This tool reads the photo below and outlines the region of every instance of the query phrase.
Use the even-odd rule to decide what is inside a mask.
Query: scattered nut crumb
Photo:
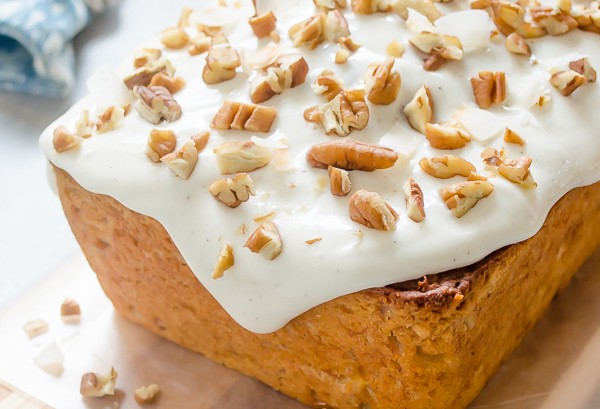
[[[164,30],[161,35],[160,40],[167,48],[174,49],[179,49],[183,48],[188,45],[189,37],[185,31],[180,28],[175,27]]]
[[[354,42],[354,40],[349,36],[347,37],[340,37],[338,40],[338,44],[342,45],[343,46],[351,52],[355,52],[363,45]]]
[[[399,58],[403,56],[405,52],[405,48],[403,44],[399,41],[395,39],[394,39],[387,45],[386,49],[386,53],[387,55],[392,57]]]
[[[347,48],[338,49],[335,55],[335,60],[334,60],[336,64],[344,64],[348,61],[350,54],[350,53]]]
[[[508,51],[514,54],[520,55],[531,56],[531,50],[525,39],[515,32],[510,34],[506,39],[505,46]]]
[[[59,126],[54,130],[53,137],[53,145],[56,151],[60,153],[73,149],[79,146],[81,142],[81,139],[69,131],[63,126]]]
[[[276,212],[269,212],[269,213],[262,215],[258,216],[252,219],[257,223],[260,223],[271,219],[275,217],[276,216]]]
[[[157,396],[160,392],[159,386],[155,384],[152,384],[148,386],[142,386],[136,389],[134,393],[134,398],[138,404],[147,404],[152,403]]]
[[[273,222],[265,222],[250,236],[244,246],[254,253],[257,253],[269,260],[273,260],[281,254],[282,250],[282,240],[277,228]]]
[[[305,241],[306,244],[311,245],[312,245],[323,240],[319,237],[317,238],[310,239]]]
[[[105,133],[114,130],[119,124],[125,116],[125,110],[121,107],[112,106],[107,109],[98,117],[97,128],[97,133]]]
[[[81,395],[85,397],[101,397],[109,395],[114,397],[115,391],[115,384],[118,374],[112,367],[109,374],[86,373],[82,376],[80,390]]]
[[[218,279],[223,277],[226,270],[230,269],[234,264],[234,254],[232,246],[229,243],[224,244],[218,257],[218,259],[212,273],[212,279]]]
[[[504,133],[503,140],[508,143],[516,144],[521,146],[525,146],[525,141],[514,131],[507,127]]]
[[[68,324],[79,324],[81,317],[81,312],[80,305],[73,299],[68,298],[62,303],[61,308],[61,317],[63,321]]]
[[[36,320],[31,320],[27,322],[23,325],[23,329],[27,335],[30,340],[49,331],[49,324],[41,319],[34,319]]]

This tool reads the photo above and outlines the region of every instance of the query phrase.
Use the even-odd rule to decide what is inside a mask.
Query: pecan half
[[[277,110],[274,108],[231,101],[225,101],[212,120],[211,126],[216,129],[225,130],[236,130],[265,133],[269,132],[277,114]]]
[[[216,181],[209,187],[209,191],[216,200],[232,208],[236,208],[244,202],[248,201],[250,197],[255,195],[254,183],[251,177],[245,173],[240,173],[233,178],[223,179]]]
[[[232,246],[226,242],[223,246],[220,252],[215,266],[211,275],[213,279],[218,279],[224,277],[225,271],[233,267],[235,259],[234,258],[234,254]]]
[[[445,187],[440,190],[440,195],[448,209],[452,212],[455,217],[460,218],[462,217],[470,210],[482,199],[488,196],[492,193],[494,186],[490,183],[486,181],[467,181],[450,185]]]
[[[485,109],[495,104],[503,102],[506,98],[506,77],[504,72],[479,71],[478,76],[470,79],[476,101],[480,108]]]
[[[198,159],[198,151],[193,140],[188,140],[178,151],[164,155],[159,160],[164,163],[179,177],[186,180],[190,177],[196,166]]]
[[[326,169],[330,166],[346,170],[360,170],[369,172],[379,169],[386,169],[392,167],[396,162],[398,158],[398,154],[391,149],[379,146],[355,141],[340,140],[325,142],[314,146],[307,152],[307,161],[313,167]]]
[[[369,192],[365,190],[359,190],[350,198],[349,205],[349,213],[352,220],[365,226],[374,229],[382,231],[395,231],[397,222],[399,217],[393,208],[386,202],[382,199],[380,195],[374,192]]]
[[[152,86],[148,87],[142,86],[136,86],[133,90],[134,94],[138,99],[135,108],[144,119],[153,124],[159,124],[163,119],[169,122],[173,122],[177,120],[181,117],[182,113],[181,107],[166,88],[161,86]]]
[[[532,189],[538,186],[537,185],[532,176],[530,171],[530,167],[532,163],[532,159],[529,157],[522,157],[518,159],[506,161],[498,167],[498,173],[511,182],[518,184],[527,189]]]
[[[344,197],[348,195],[351,189],[352,185],[349,177],[349,173],[345,170],[334,167],[329,165],[328,169],[328,173],[330,182],[330,190],[332,194],[336,196],[340,196]]]
[[[434,148],[444,150],[450,150],[463,148],[468,143],[471,141],[471,136],[465,131],[461,129],[445,125],[427,123],[425,126],[425,135],[430,144]]]
[[[441,157],[423,158],[419,163],[419,165],[423,171],[434,177],[441,179],[448,179],[457,176],[461,176],[468,177],[471,173],[476,171],[476,169],[471,163],[464,159],[453,155],[445,155]]]
[[[424,209],[424,204],[423,193],[420,187],[417,182],[413,178],[409,178],[403,186],[403,191],[405,196],[407,209],[407,214],[409,218],[418,223],[422,222],[426,217]]]
[[[250,172],[263,167],[267,165],[272,158],[272,154],[269,149],[255,144],[254,142],[249,141],[247,142],[233,142],[225,143],[215,147],[213,151],[216,155],[217,159],[217,163],[221,174],[230,174],[246,172]]]
[[[550,79],[550,83],[555,87],[561,91],[564,96],[569,96],[586,82],[586,78],[582,75],[575,71],[571,69],[566,71],[559,71],[553,74]]]
[[[249,23],[256,37],[260,39],[269,36],[272,32],[276,30],[276,24],[277,20],[275,16],[272,11],[269,11],[260,15],[249,18]]]
[[[253,233],[248,239],[244,247],[248,248],[252,253],[257,253],[269,260],[273,260],[281,254],[282,250],[282,242],[281,237],[276,226],[273,222],[265,222],[256,230]]]
[[[434,109],[434,105],[432,97],[428,87],[423,85],[416,93],[412,100],[404,107],[404,113],[411,127],[422,134],[426,133],[425,125],[428,123],[433,123]]]
[[[160,159],[166,155],[174,151],[177,142],[175,132],[168,130],[163,130],[153,129],[150,134],[146,149],[146,156],[152,161],[156,163],[160,162]]]
[[[367,126],[369,119],[369,110],[364,98],[364,90],[343,90],[330,101],[325,104],[308,108],[304,113],[304,117],[307,121],[319,124],[327,134],[336,134],[340,136],[348,136],[354,129],[361,130]]]
[[[595,82],[597,78],[597,74],[587,58],[582,58],[578,60],[569,63],[569,68],[574,71],[584,76],[587,82],[591,83]],[[599,10],[598,15],[600,21],[600,12]]]
[[[56,151],[60,153],[70,150],[79,146],[81,142],[80,138],[69,131],[63,126],[59,126],[54,130],[53,135],[53,145]]]
[[[392,71],[395,61],[394,57],[389,57],[386,61],[380,64],[377,63],[369,65],[364,75],[365,87],[365,92],[369,101],[377,105],[388,105],[395,101],[400,90],[401,82],[400,74],[396,71]]]

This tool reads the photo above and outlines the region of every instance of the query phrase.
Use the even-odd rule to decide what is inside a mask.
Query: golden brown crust
[[[507,357],[544,311],[555,294],[566,286],[571,276],[600,243],[600,184],[572,190],[554,207],[541,231],[531,239],[499,250],[474,266],[387,287],[367,290],[341,297],[316,307],[298,317],[276,333],[261,335],[244,330],[232,320],[195,278],[164,229],[157,221],[129,210],[111,198],[86,191],[64,172],[56,169],[59,192],[66,215],[81,246],[105,291],[120,314],[164,337],[255,378],[314,407],[351,408],[464,408],[477,394],[502,361]]]

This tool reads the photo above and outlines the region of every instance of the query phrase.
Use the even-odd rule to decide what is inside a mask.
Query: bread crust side
[[[196,279],[161,224],[151,218],[131,211],[110,197],[89,192],[77,184],[65,171],[55,168],[59,193],[65,213],[76,237],[105,292],[121,315],[170,340],[257,379],[313,407],[379,409],[464,408],[473,400],[502,361],[506,359],[548,306],[555,295],[568,284],[571,277],[600,244],[600,183],[571,191],[554,206],[540,232],[530,239],[497,251],[473,266],[409,282],[349,294],[318,306],[296,318],[275,333],[263,335],[251,333],[235,323]]]

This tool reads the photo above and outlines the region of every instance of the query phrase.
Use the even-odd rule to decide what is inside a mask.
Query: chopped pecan
[[[388,0],[352,0],[351,5],[353,12],[357,14],[365,14],[363,15],[373,14],[379,12],[390,12],[390,6]]]
[[[336,9],[328,11],[325,17],[323,31],[323,35],[325,40],[331,42],[338,42],[341,38],[348,37],[350,34],[347,22],[342,12]]]
[[[331,10],[338,8],[345,8],[347,4],[347,0],[313,0],[313,4],[314,3],[316,7],[320,7]]]
[[[471,163],[464,159],[453,155],[445,155],[441,157],[422,158],[419,165],[423,171],[434,177],[441,179],[448,179],[457,176],[461,176],[468,177],[471,172],[475,172],[476,168]]]
[[[410,8],[427,17],[429,21],[433,22],[438,19],[442,15],[435,5],[431,0],[393,0],[391,3],[392,10],[406,20],[408,17],[408,9]]]
[[[579,28],[585,31],[592,32],[600,35],[600,2],[592,2],[588,7],[580,6],[572,8],[571,12],[571,16],[578,22]]]
[[[56,151],[60,153],[70,150],[79,146],[81,142],[80,138],[69,131],[63,126],[59,126],[54,130],[53,135],[53,145]]]
[[[531,50],[525,39],[521,36],[515,32],[514,32],[507,36],[505,44],[507,50],[512,53],[520,55],[531,56]]]
[[[326,69],[320,74],[315,82],[312,86],[313,91],[317,94],[323,95],[327,101],[330,101],[338,95],[343,89],[343,85],[341,79],[335,75],[332,71]]]
[[[587,82],[591,83],[595,82],[597,78],[597,74],[587,58],[582,58],[578,60],[569,63],[569,68],[574,71],[584,76]],[[600,10],[599,12],[599,20],[600,18]]]
[[[144,386],[137,388],[134,392],[134,398],[138,404],[148,404],[153,402],[160,392],[159,386],[155,384],[152,384],[148,386]]]
[[[231,142],[222,144],[214,148],[213,151],[216,155],[217,159],[217,163],[221,174],[230,174],[246,172],[250,172],[263,167],[267,165],[272,158],[272,154],[269,149],[255,144],[254,142],[249,141],[247,142]]]
[[[427,123],[425,126],[425,135],[430,144],[434,148],[444,150],[450,150],[463,148],[467,143],[471,141],[471,136],[465,131],[461,129],[445,125]]]
[[[79,324],[81,316],[81,312],[80,305],[73,299],[67,298],[61,305],[61,318],[65,323],[70,324]]]
[[[90,120],[89,111],[84,109],[81,114],[79,119],[76,121],[75,128],[75,134],[82,138],[88,138],[92,136],[96,130],[96,124]]]
[[[397,222],[399,217],[393,208],[386,202],[382,199],[380,195],[374,192],[369,192],[365,190],[359,190],[351,196],[349,203],[349,213],[352,220],[365,226],[374,229],[382,231],[395,231]]]
[[[470,79],[476,101],[480,108],[485,109],[495,104],[503,102],[506,98],[506,77],[504,72],[479,71],[478,76]]]
[[[218,257],[217,262],[213,270],[212,275],[212,279],[218,279],[223,277],[226,270],[230,269],[234,264],[234,254],[232,246],[226,242],[223,246]]]
[[[425,71],[435,71],[439,68],[444,64],[446,60],[440,55],[434,52],[430,54],[428,58],[424,60],[424,64],[423,67]]]
[[[365,92],[370,102],[377,105],[388,105],[395,101],[400,90],[401,82],[400,74],[396,71],[392,71],[395,61],[393,57],[388,57],[386,61],[380,64],[377,63],[369,65],[364,75],[365,87]]]
[[[174,94],[178,92],[186,85],[186,81],[181,77],[171,77],[166,75],[162,73],[157,73],[152,79],[149,86],[162,86],[168,89],[171,94]]]
[[[277,114],[277,110],[274,108],[231,101],[225,101],[222,106],[213,119],[211,125],[214,129],[227,130],[232,129],[253,132],[258,132],[265,133],[269,132]]]
[[[178,151],[164,155],[159,160],[164,163],[179,177],[186,180],[190,177],[196,166],[198,159],[198,151],[193,140],[188,140]]]
[[[189,37],[187,33],[183,29],[176,27],[172,28],[169,28],[163,31],[161,35],[160,40],[167,48],[174,49],[179,49],[183,48],[187,45],[189,41]]]
[[[446,186],[440,190],[440,194],[448,209],[453,213],[455,217],[460,218],[466,214],[471,209],[482,199],[488,196],[492,193],[494,186],[490,183],[486,181],[466,181]]]
[[[330,189],[332,194],[336,196],[341,196],[343,197],[348,195],[351,189],[352,185],[349,177],[349,173],[345,170],[341,169],[331,166],[328,167],[328,172],[330,183]]]
[[[553,74],[550,79],[550,83],[555,87],[561,91],[564,96],[569,96],[576,90],[586,82],[586,78],[582,75],[575,71],[571,69],[566,71],[559,71]]]
[[[518,184],[527,189],[532,189],[538,186],[537,185],[532,176],[530,171],[530,167],[532,163],[532,159],[529,157],[522,157],[518,159],[506,161],[498,167],[498,173],[511,182]]]
[[[28,321],[23,325],[23,329],[30,340],[45,333],[49,331],[49,324],[41,319],[36,319]]]
[[[142,117],[152,124],[159,124],[163,119],[169,122],[173,122],[177,120],[181,117],[182,111],[181,107],[173,97],[167,88],[160,86],[152,86],[148,87],[142,86],[135,86],[133,91],[138,100],[135,107]]]
[[[551,35],[556,36],[564,34],[577,28],[578,24],[574,18],[570,16],[570,10],[567,12],[557,9],[541,6],[538,6],[530,8],[530,14],[533,21],[540,27],[545,29]]]
[[[352,52],[356,52],[361,46],[361,44],[355,43],[351,37],[349,36],[343,36],[345,37],[340,37],[338,40],[338,44],[342,45],[343,46],[347,49]]]
[[[291,39],[295,47],[307,46],[313,49],[317,47],[325,41],[336,42],[341,38],[350,36],[347,22],[343,14],[339,10],[335,9],[318,14],[292,26],[288,32]]]
[[[423,193],[420,187],[417,182],[413,178],[409,178],[403,186],[403,191],[405,196],[407,209],[407,214],[409,218],[418,223],[422,222],[426,217],[424,209],[424,204]]]
[[[345,48],[340,48],[342,49],[337,50],[335,56],[334,62],[337,64],[345,64],[348,60],[350,56],[350,52]]]
[[[497,167],[501,165],[504,161],[506,156],[504,149],[498,150],[490,147],[483,150],[481,154],[482,159],[485,164],[490,166]]]
[[[236,68],[241,67],[241,61],[236,50],[230,46],[224,34],[213,37],[211,46],[206,57],[206,63],[203,70],[202,76],[205,83],[211,85],[221,83],[233,79],[236,74]]]
[[[348,136],[354,129],[361,130],[367,126],[369,119],[369,110],[364,98],[364,90],[343,90],[330,101],[325,104],[308,108],[304,113],[304,117],[307,121],[319,124],[327,134],[336,134],[340,136]]]
[[[105,133],[114,130],[123,119],[125,116],[125,110],[121,107],[116,106],[112,106],[107,109],[98,117],[97,126],[97,133]]]
[[[276,18],[272,11],[269,11],[260,15],[249,18],[249,23],[256,37],[260,39],[269,36],[272,32],[276,30]]]
[[[86,373],[82,377],[80,387],[80,392],[83,397],[94,397],[113,396],[115,393],[115,384],[118,374],[112,367],[109,374]]]
[[[209,191],[216,200],[232,208],[236,208],[242,203],[248,201],[250,197],[255,195],[254,183],[251,177],[245,173],[239,173],[234,178],[222,179],[215,182],[209,187]]]
[[[507,127],[504,133],[503,140],[508,143],[516,144],[521,146],[525,146],[525,141],[514,131],[511,129]]]
[[[444,60],[461,60],[463,56],[463,47],[458,37],[436,33],[426,32],[421,32],[412,36],[409,40],[411,44],[424,53],[429,54],[429,58],[425,62],[425,67],[429,70],[435,70],[442,64]]]
[[[306,60],[299,54],[278,57],[274,63],[267,67],[265,71],[259,74],[251,83],[251,100],[255,103],[260,103],[265,101],[276,95],[280,94],[286,89],[295,87],[304,83],[309,70]]]
[[[518,4],[503,0],[492,0],[491,4],[492,16],[494,22],[500,32],[507,36],[514,32],[525,38],[534,38],[543,36],[547,34],[546,29],[525,21],[526,10]]]
[[[398,40],[394,39],[387,45],[386,50],[386,54],[391,57],[398,58],[402,57],[405,53],[405,49],[404,45],[400,42]]]
[[[433,122],[434,110],[434,105],[432,97],[428,87],[423,85],[416,93],[412,100],[405,106],[404,111],[406,117],[411,127],[422,134],[426,133],[425,124]]]
[[[313,167],[326,169],[330,166],[346,170],[352,170],[373,171],[379,169],[386,169],[392,167],[396,162],[398,158],[398,154],[391,149],[375,145],[366,144],[362,142],[343,140],[325,142],[314,146],[307,152],[307,161]]]
[[[282,242],[281,237],[276,226],[273,222],[265,222],[257,229],[253,233],[248,239],[244,247],[248,248],[251,252],[259,254],[269,260],[273,260],[281,254],[282,250]]]
[[[210,48],[212,43],[212,39],[207,35],[203,33],[200,33],[190,39],[188,50],[188,55],[195,56],[207,52]]]
[[[134,55],[134,62],[133,64],[134,68],[138,69],[147,65],[151,62],[156,61],[160,59],[162,55],[162,51],[158,49],[148,48],[143,48],[143,49],[136,51]]]
[[[162,72],[168,76],[173,76],[175,71],[170,61],[164,57],[157,60],[152,60],[142,67],[138,69],[132,74],[124,78],[125,85],[132,91],[137,86],[148,86],[155,75]]]
[[[175,132],[168,130],[163,130],[153,129],[150,134],[146,149],[146,154],[150,160],[156,163],[160,162],[160,159],[166,155],[174,151],[177,142]]]
[[[208,143],[210,137],[210,133],[207,131],[203,131],[191,137],[192,141],[193,141],[197,151],[201,152],[204,150]]]

